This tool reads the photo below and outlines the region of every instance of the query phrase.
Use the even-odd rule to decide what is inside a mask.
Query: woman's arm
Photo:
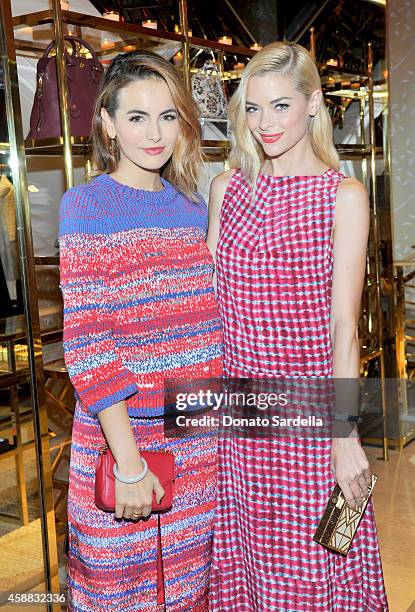
[[[114,262],[114,249],[103,230],[103,220],[99,205],[84,185],[68,191],[62,199],[60,210],[60,282],[64,303],[64,347],[65,361],[71,381],[83,406],[98,417],[104,434],[121,474],[127,478],[140,474],[143,468],[129,421],[125,400],[138,390],[134,376],[124,365],[118,355],[113,335],[113,303],[117,298],[110,282],[110,267]],[[142,481],[129,485],[116,481],[115,489],[116,505],[115,517],[131,518],[133,511],[139,516],[147,516],[151,511],[152,493],[154,489],[158,502],[164,493],[158,479],[150,471]]]
[[[212,180],[209,197],[209,221],[207,239],[207,244],[212,254],[214,261],[216,257],[216,249],[219,236],[220,216],[221,207],[228,184],[235,170],[234,169],[221,173]]]
[[[354,179],[346,179],[339,185],[336,203],[334,241],[334,257],[330,325],[330,333],[333,350],[333,369],[335,379],[345,378],[356,379],[360,377],[360,352],[358,334],[358,325],[361,297],[365,273],[367,241],[370,221],[368,195],[363,185]],[[347,503],[352,507],[363,504],[363,499],[368,493],[368,486],[371,482],[370,467],[355,430],[348,437],[334,438],[332,444],[332,470],[345,496]]]
[[[59,242],[60,246],[60,284],[64,305],[64,326],[63,337],[65,361],[69,376],[77,394],[83,405],[94,415],[102,410],[136,393],[138,389],[134,375],[124,365],[118,356],[113,335],[113,305],[117,297],[111,287],[109,267],[113,261],[114,251],[108,237],[102,228],[104,221],[100,206],[94,199],[89,188],[83,185],[74,188],[65,193],[61,201],[60,212]]]

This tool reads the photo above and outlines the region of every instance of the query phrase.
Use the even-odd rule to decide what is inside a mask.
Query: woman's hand
[[[101,411],[98,416],[105,437],[114,457],[120,474],[127,478],[133,477],[141,473],[144,467],[138,452],[137,445],[130,423],[125,401],[123,400]],[[149,470],[146,475],[141,481],[131,484],[125,484],[115,479],[115,518],[137,519],[147,517],[151,514],[153,490],[159,504],[165,493],[157,476]]]
[[[155,492],[157,502],[159,504],[165,493],[163,488],[157,476],[149,470],[144,479],[136,483],[128,484],[115,480],[115,518],[122,518],[136,520],[140,518],[145,518],[151,515],[153,491]]]
[[[368,495],[371,484],[371,473],[370,466],[365,453],[356,434],[346,438],[334,438],[332,442],[331,461],[331,470],[343,493],[347,503],[353,509],[357,506],[361,507],[365,499]]]

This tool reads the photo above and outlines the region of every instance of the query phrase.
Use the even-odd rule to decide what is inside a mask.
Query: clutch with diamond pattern
[[[348,552],[361,519],[363,515],[377,480],[377,475],[372,474],[372,481],[368,495],[361,508],[353,509],[348,506],[339,485],[336,485],[329,500],[325,511],[317,529],[312,539],[327,548],[346,556]]]

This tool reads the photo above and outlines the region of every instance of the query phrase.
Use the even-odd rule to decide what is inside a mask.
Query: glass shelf
[[[59,156],[63,156],[63,137],[52,138],[37,140],[25,140],[25,147],[26,155],[31,156],[42,155]],[[72,151],[72,155],[81,156],[89,155],[90,153],[91,146],[89,142],[89,137],[71,137]]]

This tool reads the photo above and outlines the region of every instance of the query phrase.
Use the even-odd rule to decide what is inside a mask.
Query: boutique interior
[[[0,463],[3,476],[0,480],[0,608],[12,611],[7,595],[13,592],[65,592],[65,565],[66,503],[74,397],[62,354],[62,300],[59,289],[58,205],[63,192],[91,175],[91,148],[87,134],[75,135],[71,121],[71,88],[81,85],[66,78],[68,56],[97,61],[105,67],[118,52],[149,48],[173,62],[200,105],[206,169],[199,190],[207,199],[211,178],[227,167],[232,135],[226,113],[227,104],[249,59],[263,46],[275,40],[295,41],[308,48],[318,65],[344,174],[361,179],[370,193],[371,225],[359,329],[361,352],[361,377],[378,379],[381,391],[380,403],[363,402],[360,435],[378,482],[373,495],[387,592],[392,612],[415,611],[415,447],[413,441],[415,434],[415,193],[411,151],[415,137],[415,100],[413,32],[415,28],[415,8],[409,0],[349,0],[240,1],[161,0],[155,3],[137,0],[1,0],[0,17]],[[34,115],[35,93],[43,88],[38,63],[46,57],[56,76],[55,95],[60,121],[55,134]],[[61,610],[61,603],[38,604],[37,610]]]

